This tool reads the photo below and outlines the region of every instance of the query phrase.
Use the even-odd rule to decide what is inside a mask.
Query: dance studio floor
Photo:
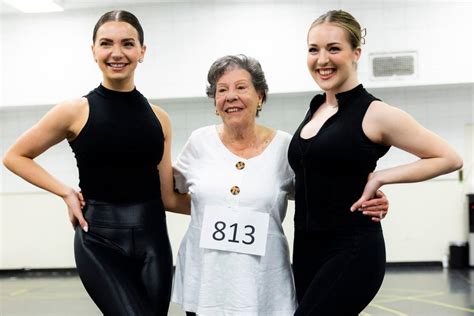
[[[387,272],[383,285],[377,296],[361,315],[363,316],[394,315],[400,316],[409,315],[443,316],[474,315],[474,269],[466,269],[458,270],[433,267],[399,267],[395,268],[391,267]],[[62,272],[56,273],[46,272],[27,272],[13,274],[0,272],[0,315],[4,316],[31,315],[58,316],[101,315],[87,295],[75,272]],[[174,316],[181,316],[186,314],[177,305],[171,304],[169,315]]]

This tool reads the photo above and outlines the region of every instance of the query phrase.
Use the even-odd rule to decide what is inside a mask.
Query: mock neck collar
[[[356,95],[359,93],[364,90],[364,88],[362,84],[360,84],[353,88],[353,89],[342,92],[336,94],[336,98],[338,102],[339,107],[340,106],[346,103],[351,97],[351,96]]]
[[[343,108],[344,106],[353,96],[358,94],[365,90],[362,84],[360,84],[355,87],[349,90],[338,93],[335,95],[337,100],[339,109]],[[310,104],[311,113],[314,113],[318,107],[326,101],[326,93],[322,93],[324,94],[319,94],[315,96],[312,100]]]
[[[106,88],[102,83],[97,87],[96,91],[106,97],[113,98],[125,98],[133,96],[139,94],[139,93],[135,86],[132,91],[121,91],[113,90]]]

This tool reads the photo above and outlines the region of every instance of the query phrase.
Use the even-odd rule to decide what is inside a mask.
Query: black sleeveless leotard
[[[376,99],[360,85],[353,89],[336,95],[338,102],[338,111],[325,122],[317,134],[313,138],[305,139],[300,137],[301,130],[309,121],[317,109],[325,100],[325,95],[316,95],[311,102],[309,111],[294,135],[289,147],[288,158],[296,176],[295,187],[295,232],[293,262],[296,289],[299,305],[296,315],[356,315],[363,310],[376,294],[382,282],[385,269],[385,247],[380,223],[373,223],[370,218],[357,211],[352,213],[349,209],[361,196],[369,174],[375,169],[377,160],[387,152],[389,147],[373,143],[363,132],[362,122],[369,105]]]
[[[107,89],[101,85],[86,96],[89,107],[88,120],[77,137],[69,143],[76,157],[79,171],[80,187],[86,200],[84,215],[90,226],[87,234],[77,227],[74,244],[77,269],[87,291],[104,315],[167,315],[170,297],[172,274],[172,255],[166,227],[165,214],[160,191],[160,180],[157,167],[163,157],[164,139],[162,127],[146,98],[135,89],[129,92],[119,92]]]

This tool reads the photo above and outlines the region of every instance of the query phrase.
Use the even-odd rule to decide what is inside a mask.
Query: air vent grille
[[[371,70],[371,78],[376,80],[385,79],[407,78],[411,78],[417,75],[417,56],[415,52],[409,52],[405,53],[394,53],[372,54],[369,56],[370,60]]]

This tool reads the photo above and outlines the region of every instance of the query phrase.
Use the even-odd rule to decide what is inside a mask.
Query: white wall
[[[390,200],[390,213],[383,223],[386,240],[388,261],[441,261],[446,254],[449,242],[467,240],[467,207],[465,200],[466,191],[457,179],[457,173],[423,183],[387,186],[383,188]],[[2,168],[0,172],[2,177],[2,192],[0,196],[0,239],[1,252],[0,269],[15,268],[69,267],[74,265],[72,253],[72,231],[68,222],[65,207],[60,199],[34,187]],[[474,122],[472,104],[474,93],[472,84],[404,88],[370,89],[372,93],[389,103],[400,107],[411,114],[420,122],[446,139],[465,157],[469,157],[469,145],[464,127]],[[211,102],[204,98],[154,100],[167,110],[173,123],[174,140],[173,153],[175,157],[194,128],[217,122]],[[271,94],[259,120],[263,124],[290,132],[294,131],[305,112],[312,93]],[[49,106],[9,108],[0,109],[1,155],[13,140],[47,111]],[[65,141],[38,158],[44,167],[63,181],[77,187],[77,172],[72,152]],[[173,250],[175,254],[189,221],[187,217],[168,213],[168,224]],[[380,160],[378,167],[382,168],[409,161],[415,158],[392,148],[386,156]],[[292,235],[293,203],[290,205],[284,227],[291,245]],[[472,165],[472,154],[471,160],[464,163]]]
[[[145,95],[152,99],[197,96],[202,96],[208,67],[216,58],[227,54],[244,53],[255,57],[260,60],[265,70],[272,92],[294,92],[314,90],[314,84],[307,72],[305,61],[307,28],[316,17],[332,8],[343,8],[353,13],[367,29],[366,43],[360,66],[360,79],[369,86],[442,84],[473,82],[473,59],[465,57],[473,55],[472,1],[381,1],[307,1],[269,2],[256,4],[234,2],[227,4],[197,3],[185,3],[152,5],[130,8],[141,20],[144,28],[148,51],[144,63],[137,72],[137,84]],[[2,16],[2,72],[3,80],[1,106],[51,104],[82,95],[102,79],[90,53],[91,35],[94,23],[106,9],[48,14]],[[381,82],[368,80],[367,56],[371,53],[418,51],[419,76],[416,80]]]
[[[149,47],[145,62],[137,72],[137,87],[153,101],[164,107],[171,116],[174,136],[173,153],[174,158],[193,129],[217,122],[211,102],[204,96],[206,73],[211,62],[222,55],[242,52],[258,58],[266,72],[271,94],[259,121],[264,124],[290,132],[296,129],[316,88],[305,68],[305,45],[306,31],[311,21],[329,8],[328,1],[317,2],[293,1],[297,4],[259,4],[197,5],[183,4],[130,8],[142,21]],[[472,2],[412,1],[373,1],[357,2],[357,7],[350,1],[330,1],[354,13],[369,30],[363,54],[370,52],[418,50],[420,78],[410,81],[373,82],[368,79],[366,56],[362,59],[359,69],[361,82],[376,96],[407,111],[424,125],[446,139],[461,153],[472,170],[472,132],[474,99],[472,73]],[[90,10],[55,15],[1,16],[1,59],[0,155],[26,129],[39,119],[55,102],[85,94],[100,82],[100,74],[91,57],[89,47],[92,27],[103,11]],[[457,173],[423,183],[387,186],[384,190],[390,198],[390,214],[383,224],[386,238],[388,261],[441,261],[447,250],[449,241],[467,240],[467,206],[465,200],[468,186],[457,181]],[[74,267],[71,230],[62,200],[31,186],[1,167],[0,175],[0,269],[63,267]],[[77,172],[72,152],[65,141],[37,159],[46,169],[71,186],[77,186]],[[174,253],[187,226],[188,218],[168,213],[168,224]],[[393,149],[379,163],[380,168],[412,160],[412,156]],[[293,207],[291,202],[284,228],[291,242]],[[448,15],[457,17],[447,23]]]
[[[467,241],[467,206],[462,198],[463,194],[462,185],[453,181],[428,181],[430,182],[387,187],[383,189],[390,199],[390,213],[383,223],[388,262],[397,262],[442,261],[448,250],[449,241]],[[0,200],[3,210],[0,214],[0,249],[0,269],[66,268],[75,267],[73,249],[73,231],[68,221],[66,210],[61,199],[50,194],[40,192],[24,194],[1,193]],[[179,245],[189,223],[189,217],[182,215],[167,213],[167,221],[173,253],[175,260]],[[284,223],[284,229],[292,251],[294,203],[290,200],[287,216]]]

